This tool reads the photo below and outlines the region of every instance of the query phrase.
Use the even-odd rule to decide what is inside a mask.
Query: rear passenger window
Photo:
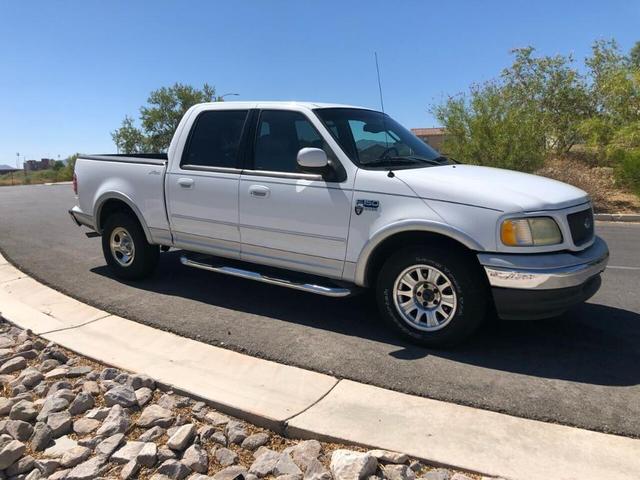
[[[300,149],[307,147],[322,148],[327,154],[328,158],[333,158],[333,153],[324,141],[322,137],[305,115],[300,112],[272,110],[266,110],[261,113],[257,131],[258,133],[255,145],[254,160],[254,170],[281,172],[299,172],[297,161],[297,155]]]
[[[196,120],[181,162],[181,166],[187,165],[216,167],[237,168],[240,142],[243,129],[248,111],[226,110],[218,110],[216,111],[206,111],[201,113]]]

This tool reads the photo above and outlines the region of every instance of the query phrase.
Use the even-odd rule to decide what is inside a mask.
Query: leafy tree
[[[640,69],[640,41],[637,41],[634,45],[630,51],[629,56],[629,61],[632,68],[636,69]]]
[[[447,101],[433,109],[434,116],[446,127],[447,135],[443,150],[455,158],[471,163],[527,171],[532,171],[541,166],[544,156],[544,138],[540,133],[540,114],[528,104],[521,105],[498,82],[490,82],[483,85],[472,86],[469,93],[451,97]]]
[[[534,57],[535,48],[531,47],[512,50],[515,57],[513,64],[502,72],[503,87],[518,105],[538,111],[540,115],[540,132],[544,135],[547,148],[557,154],[566,154],[580,138],[580,123],[589,116],[592,110],[585,80],[572,65],[574,59],[562,55]]]
[[[112,137],[120,153],[130,153],[162,152],[167,150],[180,120],[186,111],[192,106],[198,103],[216,101],[215,88],[205,83],[201,90],[188,85],[177,83],[170,87],[163,87],[152,92],[147,99],[147,105],[140,107],[140,120],[141,128],[136,127],[131,117],[125,117],[120,128],[112,132]]]
[[[111,135],[119,153],[144,153],[150,150],[150,145],[142,131],[135,126],[133,118],[126,116],[125,117],[120,128],[114,131]]]

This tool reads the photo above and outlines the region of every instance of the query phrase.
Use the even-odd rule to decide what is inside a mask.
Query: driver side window
[[[298,112],[281,110],[263,110],[260,115],[254,151],[254,170],[297,173],[301,172],[297,163],[297,155],[299,150],[306,147],[319,148],[324,150],[329,158],[333,155],[322,137],[304,114]]]
[[[393,156],[409,155],[408,148],[393,132],[388,130],[376,131],[365,131],[366,122],[358,120],[348,120],[349,124],[354,140],[360,162],[364,164],[374,162],[378,160],[384,155],[389,154]]]

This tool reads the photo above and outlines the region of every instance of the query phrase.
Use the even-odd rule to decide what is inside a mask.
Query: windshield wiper
[[[433,165],[441,165],[448,161],[447,157],[441,156],[437,157],[433,159],[425,158],[425,157],[406,155],[408,156],[402,156],[386,157],[385,160],[389,159],[390,160],[398,161],[405,160],[410,160],[414,162],[418,162],[427,163]]]

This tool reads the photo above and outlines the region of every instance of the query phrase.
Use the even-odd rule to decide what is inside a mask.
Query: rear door
[[[343,271],[347,240],[352,192],[346,177],[342,181],[328,182],[319,175],[301,172],[296,161],[298,151],[305,147],[323,148],[334,163],[338,160],[317,129],[306,115],[300,111],[274,109],[261,111],[258,119],[252,153],[240,179],[239,200],[243,260],[331,277],[340,278]]]
[[[240,258],[240,236],[238,226],[238,190],[241,170],[240,166],[243,149],[243,137],[249,117],[249,109],[233,110],[207,110],[200,112],[194,122],[179,162],[174,162],[166,178],[167,208],[175,245],[181,248],[234,258]]]

